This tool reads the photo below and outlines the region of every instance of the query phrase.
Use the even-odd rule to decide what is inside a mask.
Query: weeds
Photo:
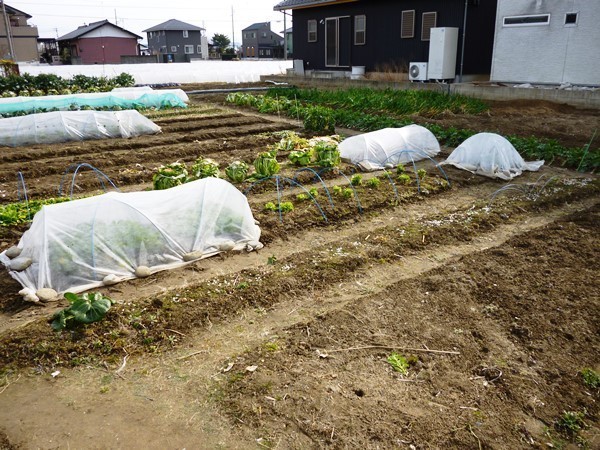
[[[592,389],[600,389],[600,374],[596,371],[590,368],[585,368],[580,371],[582,376],[584,384],[588,387]]]

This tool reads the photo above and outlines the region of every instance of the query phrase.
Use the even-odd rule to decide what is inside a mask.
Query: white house
[[[600,0],[499,0],[497,10],[496,25],[491,76],[491,81],[518,83],[548,83],[553,84],[568,83],[580,85],[600,85]]]

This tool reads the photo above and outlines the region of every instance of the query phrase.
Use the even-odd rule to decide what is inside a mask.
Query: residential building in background
[[[242,30],[242,56],[245,58],[283,58],[283,37],[271,31],[271,26],[270,22],[261,22],[253,24]]]
[[[77,29],[57,39],[63,62],[74,64],[117,64],[121,62],[121,57],[138,55],[138,40],[143,38],[114,24],[107,20],[103,20],[78,27]]]
[[[159,62],[189,62],[195,59],[201,59],[205,60],[209,58],[208,38],[204,35],[206,29],[193,25],[175,19],[171,19],[143,31],[147,33],[148,49],[152,55],[159,55]]]
[[[291,10],[293,18],[293,45],[294,59],[302,60],[306,70],[349,71],[353,66],[364,67],[368,71],[407,70],[411,62],[429,62],[431,28],[458,28],[458,38],[453,50],[457,52],[455,73],[460,73],[461,67],[465,74],[478,75],[478,78],[489,79],[491,67],[497,0],[402,0],[284,0],[275,5],[274,10],[281,11]],[[464,59],[461,59],[461,49],[464,41]],[[466,34],[464,24],[466,18]]]
[[[27,22],[32,16],[8,5],[4,3],[4,8],[6,12],[6,17],[0,8],[0,59],[12,59],[16,61],[37,61],[39,58],[37,42],[38,36],[38,30],[36,26],[30,26]],[[14,54],[11,54],[11,43],[13,48]]]
[[[558,84],[565,83],[587,85],[600,85],[600,2],[587,0],[546,0],[539,2],[516,0],[503,0],[498,3],[491,80],[500,82],[521,83],[543,83]]]
[[[293,57],[293,28],[291,27],[284,30],[284,36],[287,52],[287,58],[289,58]]]

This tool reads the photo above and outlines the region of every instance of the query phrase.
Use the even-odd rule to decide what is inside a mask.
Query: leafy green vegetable
[[[280,205],[281,212],[284,213],[290,212],[294,210],[294,206],[293,203],[289,202],[281,202]]]
[[[427,175],[427,173],[425,169],[419,169],[417,172],[417,174],[420,180],[424,180]]]
[[[274,202],[267,202],[264,206],[264,210],[269,211],[277,211],[278,209]]]
[[[288,157],[293,164],[299,166],[307,166],[311,163],[312,157],[312,149],[307,149],[305,150],[297,150],[291,151]]]
[[[187,181],[188,175],[187,169],[184,163],[175,162],[170,164],[161,166],[159,167],[153,177],[153,186],[155,190],[167,189],[176,186],[183,184]]]
[[[586,368],[580,371],[585,385],[592,389],[600,389],[600,374],[596,371],[590,368]]]
[[[79,295],[68,292],[64,295],[71,305],[68,307],[54,314],[52,318],[51,327],[56,331],[64,329],[68,327],[73,323],[82,323],[87,324],[101,320],[106,314],[114,302],[108,297],[104,296],[100,293],[86,293]]]
[[[310,106],[304,109],[304,126],[306,130],[321,134],[335,133],[335,116],[330,108],[319,106]]]
[[[406,170],[404,165],[401,163],[399,163],[396,167],[396,173],[399,175],[404,174]]]
[[[233,182],[238,183],[243,182],[247,178],[249,167],[246,163],[239,161],[234,161],[225,169],[225,173],[228,178]]]
[[[342,194],[343,188],[341,186],[335,185],[332,189],[334,195],[340,195]]]
[[[310,196],[308,194],[304,193],[301,193],[296,195],[296,199],[299,201],[306,201],[310,199]]]
[[[267,178],[276,174],[279,172],[280,168],[279,164],[276,159],[276,150],[272,150],[274,151],[260,153],[254,162],[254,166],[256,171],[256,175],[259,179],[263,178]]]
[[[40,200],[30,200],[27,204],[26,202],[12,203],[0,206],[0,226],[11,226],[30,222],[35,214],[45,205],[65,202],[71,199],[67,197],[63,197],[59,198],[52,198]]]
[[[401,184],[407,185],[411,183],[411,179],[409,175],[405,174],[402,174],[397,177],[397,181]]]
[[[342,194],[344,198],[349,199],[353,197],[354,195],[354,190],[351,188],[345,188],[344,190],[343,188]]]
[[[189,181],[211,177],[219,178],[220,173],[219,166],[217,162],[209,158],[203,158],[201,155],[192,166],[191,169],[191,176]]]
[[[331,168],[339,166],[341,162],[341,158],[340,153],[338,149],[338,145],[333,142],[320,141],[314,146],[314,150],[316,155],[316,164],[320,167],[326,167]]]
[[[366,182],[366,184],[369,188],[376,189],[380,186],[381,181],[379,178],[375,177],[370,179]]]
[[[357,186],[362,185],[362,177],[360,174],[356,174],[352,176],[350,181],[353,186]]]

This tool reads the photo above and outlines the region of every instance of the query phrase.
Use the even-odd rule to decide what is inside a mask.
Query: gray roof
[[[180,21],[176,19],[171,19],[167,21],[147,29],[142,32],[161,31],[181,31],[185,30],[190,31],[203,31],[206,29]]]
[[[26,13],[8,5],[9,4],[4,3],[5,8],[8,15],[14,14],[17,15],[22,15],[26,17],[27,19],[32,18],[32,16]]]
[[[303,7],[319,6],[321,5],[337,3],[337,0],[284,0],[279,3],[273,8],[275,11],[289,9],[293,9]]]
[[[255,23],[243,29],[242,31],[253,30],[261,29],[266,27],[270,29],[270,22],[258,22],[260,23]]]
[[[113,24],[107,20],[101,20],[103,21],[93,22],[88,25],[84,25],[79,27],[75,30],[62,36],[57,39],[59,41],[76,39],[92,31],[107,25],[121,30],[132,35],[134,37],[138,39],[142,39],[142,37],[135,34],[118,26]]]

